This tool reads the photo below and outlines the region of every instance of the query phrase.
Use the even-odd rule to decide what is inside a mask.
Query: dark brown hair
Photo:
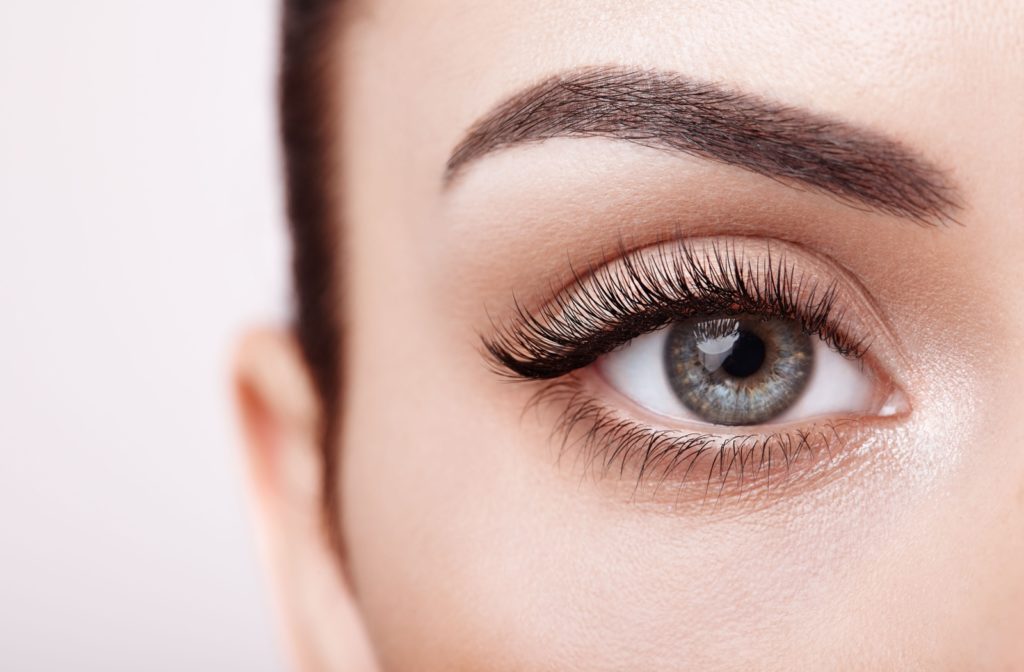
[[[284,0],[279,83],[280,131],[283,149],[287,208],[292,246],[292,269],[295,303],[293,328],[321,402],[323,479],[322,487],[328,532],[333,542],[338,544],[338,528],[335,523],[336,457],[330,438],[335,434],[340,398],[341,297],[336,279],[340,230],[335,223],[337,210],[332,184],[338,181],[331,168],[331,94],[337,84],[332,74],[332,41],[336,37],[341,0]]]

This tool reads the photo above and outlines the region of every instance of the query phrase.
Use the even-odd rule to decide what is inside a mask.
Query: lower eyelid
[[[887,443],[885,433],[896,430],[902,417],[884,416],[860,417],[844,416],[762,428],[738,428],[736,433],[723,433],[728,427],[712,426],[681,428],[660,427],[640,413],[638,418],[607,403],[607,384],[591,371],[583,371],[560,380],[544,382],[532,405],[552,407],[558,415],[554,440],[560,447],[559,464],[572,463],[584,471],[584,475],[606,483],[633,503],[671,504],[673,508],[711,507],[718,512],[740,512],[770,504],[779,497],[819,489],[835,479],[849,475]]]

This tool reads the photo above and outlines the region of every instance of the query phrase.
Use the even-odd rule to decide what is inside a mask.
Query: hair
[[[293,330],[318,395],[321,408],[322,493],[328,539],[340,550],[340,533],[336,511],[336,454],[332,438],[336,433],[340,403],[342,298],[336,273],[341,234],[334,183],[336,177],[331,167],[332,126],[331,93],[337,82],[332,69],[332,42],[336,37],[341,0],[284,0],[280,49],[279,94],[279,124],[283,152],[287,210],[292,248],[292,271],[294,298]]]

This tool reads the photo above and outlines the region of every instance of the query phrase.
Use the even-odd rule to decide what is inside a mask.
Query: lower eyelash
[[[725,495],[742,497],[765,496],[781,487],[799,473],[804,478],[816,478],[829,472],[835,451],[851,438],[848,431],[857,424],[851,419],[834,419],[791,430],[782,430],[761,434],[726,435],[653,428],[619,414],[591,395],[576,376],[544,382],[527,407],[552,404],[561,409],[553,435],[560,438],[559,461],[571,450],[583,461],[584,474],[599,478],[613,476],[623,479],[631,473],[634,478],[633,496],[647,490],[656,496],[666,484],[675,487],[674,500],[717,501]]]

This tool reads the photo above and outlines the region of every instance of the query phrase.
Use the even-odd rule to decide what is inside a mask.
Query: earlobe
[[[265,555],[276,581],[278,595],[299,669],[313,671],[351,670],[359,672],[376,670],[357,608],[325,531],[321,497],[320,406],[301,353],[289,332],[267,330],[247,333],[236,354],[233,374],[236,399],[244,437],[250,482],[259,516]]]

